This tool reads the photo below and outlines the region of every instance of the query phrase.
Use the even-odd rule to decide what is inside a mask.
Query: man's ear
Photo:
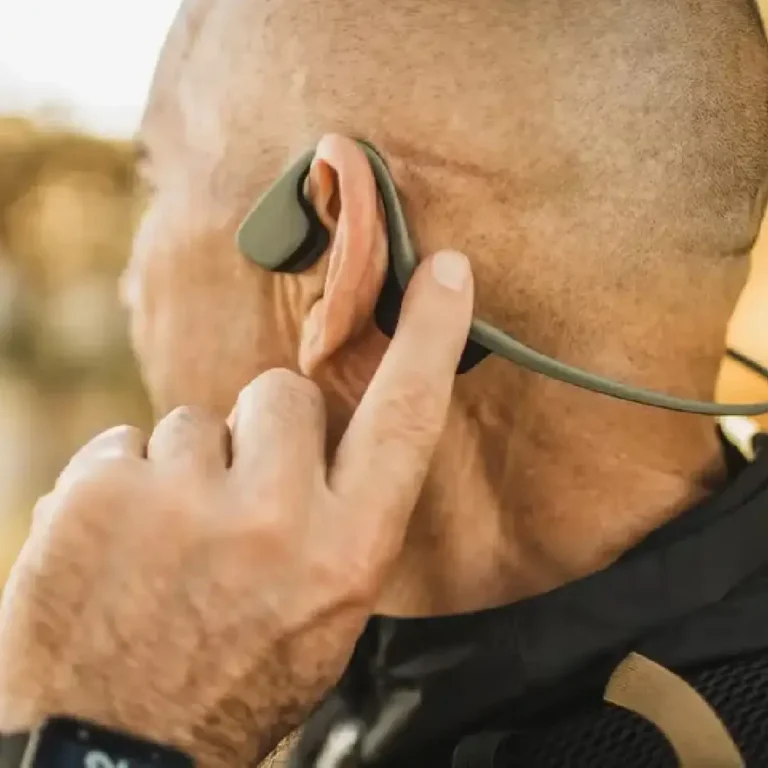
[[[309,376],[344,345],[355,337],[372,320],[376,303],[385,278],[387,267],[387,241],[385,216],[379,201],[374,175],[364,151],[351,139],[331,133],[323,137],[318,145],[308,178],[309,188],[307,193],[319,217],[330,233],[326,276],[322,294],[312,306],[303,323],[299,354],[299,365],[302,373]]]

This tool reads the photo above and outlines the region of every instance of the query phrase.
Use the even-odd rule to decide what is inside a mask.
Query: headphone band
[[[304,183],[314,156],[314,149],[302,155],[264,194],[242,223],[237,236],[238,247],[246,257],[267,270],[297,272],[309,268],[328,248],[329,234],[304,195]],[[768,413],[768,401],[744,404],[724,404],[685,398],[634,386],[592,373],[533,350],[504,331],[479,318],[473,318],[468,339],[483,348],[529,370],[568,384],[625,401],[674,411],[713,416],[750,416]],[[417,265],[417,260],[395,184],[383,158],[371,144],[362,140],[357,142],[370,162],[385,209],[390,263],[400,289],[404,292]]]

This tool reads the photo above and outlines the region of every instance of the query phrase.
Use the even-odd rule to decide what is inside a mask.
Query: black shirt
[[[678,673],[704,695],[729,730],[748,766],[768,766],[768,450],[761,450],[750,465],[727,449],[731,477],[720,491],[656,531],[607,569],[548,593],[499,608],[447,617],[418,619],[373,618],[361,638],[346,675],[307,722],[292,762],[298,768],[337,768],[368,765],[384,768],[489,768],[518,765],[527,768],[673,768],[677,763],[670,745],[655,727],[632,713],[603,702],[603,691],[612,671],[629,652],[637,652]]]

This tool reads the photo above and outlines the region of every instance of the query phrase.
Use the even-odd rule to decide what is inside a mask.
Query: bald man
[[[372,168],[356,138],[371,141],[391,170],[419,256],[449,247],[468,253],[476,279],[475,313],[543,353],[605,376],[690,398],[711,399],[728,321],[748,274],[748,256],[762,217],[768,171],[768,46],[753,0],[624,1],[370,0],[188,0],[180,12],[161,58],[141,132],[149,202],[123,288],[132,312],[132,334],[159,416],[183,403],[226,417],[242,387],[264,371],[283,366],[315,381],[326,399],[330,448],[339,443],[389,343],[375,315],[388,270],[387,227]],[[754,673],[759,697],[768,702],[768,655],[744,655],[768,647],[768,590],[754,596],[766,573],[752,500],[768,483],[765,463],[728,459],[712,418],[628,404],[539,376],[492,355],[478,354],[457,378],[446,423],[403,542],[345,675],[309,718],[293,758],[297,766],[395,765],[400,766],[663,766],[725,754],[721,766],[768,753],[766,730],[750,728],[735,708],[740,692],[707,683]],[[301,152],[315,147],[306,196],[330,234],[329,246],[312,268],[298,274],[270,273],[243,258],[235,234],[254,201]],[[651,718],[640,703],[626,704],[622,692],[651,687],[651,703],[673,700],[677,725],[667,727],[664,712],[650,725],[603,697]],[[704,735],[697,754],[676,696],[682,689]],[[637,658],[650,660],[641,686],[632,686]],[[653,687],[671,668],[683,688]],[[288,710],[269,734],[284,734],[295,722]],[[254,732],[266,727],[259,708],[252,710]],[[629,668],[615,666],[631,651]]]
[[[159,412],[187,402],[227,413],[238,390],[257,373],[274,366],[290,366],[315,380],[326,394],[332,431],[342,432],[387,341],[372,315],[386,272],[384,220],[372,194],[373,172],[352,138],[365,137],[382,153],[394,177],[419,254],[450,246],[469,253],[476,276],[476,313],[542,352],[614,378],[690,397],[711,398],[729,318],[746,279],[749,253],[763,213],[768,162],[768,50],[757,10],[751,0],[634,3],[610,0],[595,3],[412,1],[254,2],[186,2],[166,44],[142,129],[151,199],[125,285],[133,311],[133,335]],[[722,449],[711,419],[626,404],[546,380],[491,355],[458,379],[447,425],[400,555],[376,609],[389,617],[437,616],[488,609],[547,592],[606,567],[655,530],[693,508],[725,480]],[[333,234],[328,251],[313,268],[299,275],[270,274],[245,261],[235,246],[235,231],[252,203],[294,157],[321,140],[310,175],[312,203]],[[493,701],[462,702],[468,681],[459,671],[439,688],[452,704],[422,701],[423,718],[400,742],[408,749],[466,727],[506,693],[496,677]],[[395,621],[392,662],[377,635],[386,684],[396,660],[415,659],[436,640],[430,622]],[[380,718],[387,705],[370,692],[346,705],[349,721]],[[369,653],[358,687],[374,689]]]
[[[297,276],[267,273],[246,262],[235,247],[235,231],[254,200],[294,157],[329,132],[372,140],[393,172],[419,253],[449,246],[469,252],[477,274],[476,312],[537,349],[613,377],[691,397],[711,397],[729,318],[747,276],[749,251],[760,225],[768,157],[768,51],[754,4],[721,0],[704,9],[688,3],[606,4],[601,7],[536,2],[521,8],[502,3],[393,2],[364,9],[359,2],[198,2],[185,3],[162,56],[142,130],[145,176],[152,195],[126,281],[136,347],[159,413],[185,403],[228,412],[240,388],[259,372],[278,365],[299,369],[322,384],[337,431],[343,428],[386,341],[373,322],[373,308],[385,275],[384,225],[369,194],[372,173],[351,139],[327,139],[311,176],[314,204],[335,233],[327,255],[310,271]],[[396,573],[380,607],[387,614],[418,615],[474,610],[538,593],[603,567],[649,532],[709,492],[723,471],[713,421],[627,405],[550,382],[491,356],[459,379],[451,418]]]

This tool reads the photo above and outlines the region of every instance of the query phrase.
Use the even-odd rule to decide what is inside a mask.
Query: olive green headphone
[[[263,268],[272,271],[296,273],[308,269],[324,254],[331,238],[305,195],[305,184],[314,155],[314,149],[302,155],[263,195],[241,225],[237,238],[238,246],[244,255]],[[677,397],[620,383],[569,365],[535,351],[488,323],[476,318],[472,321],[467,350],[458,371],[467,370],[467,353],[477,361],[491,352],[528,369],[557,380],[623,400],[670,410],[716,416],[745,416],[768,413],[768,402],[726,405]],[[385,209],[388,233],[390,264],[389,291],[395,283],[399,297],[394,299],[397,305],[417,265],[417,261],[395,185],[383,159],[369,143],[358,141],[370,162]],[[380,324],[390,326],[384,331],[391,335],[397,312],[392,319],[391,306],[388,321],[386,311],[376,318]]]

